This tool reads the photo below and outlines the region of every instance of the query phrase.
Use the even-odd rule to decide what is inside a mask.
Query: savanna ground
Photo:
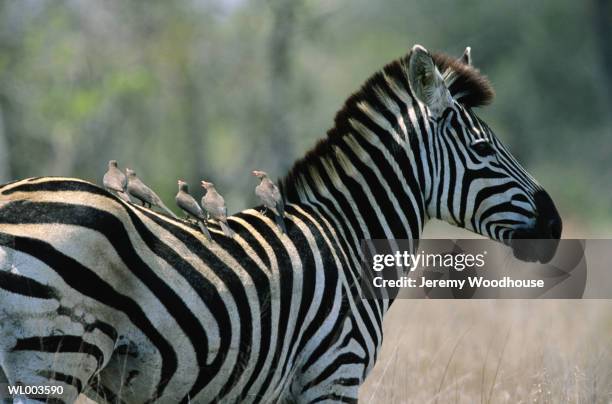
[[[385,319],[383,347],[375,367],[360,391],[360,401],[370,403],[612,403],[612,301],[600,300],[397,300]]]
[[[384,342],[375,367],[360,390],[360,402],[372,403],[612,403],[612,300],[412,300],[400,299],[395,302],[384,320]],[[467,238],[474,235],[435,221],[427,227],[424,236],[432,238],[450,237]],[[574,224],[565,222],[564,238],[585,237],[584,231]],[[601,257],[587,256],[587,261],[592,262]],[[604,269],[609,263],[600,263]]]

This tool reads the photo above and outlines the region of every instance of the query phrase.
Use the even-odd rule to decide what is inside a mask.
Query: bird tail
[[[275,214],[275,219],[280,231],[285,234],[287,233],[286,225],[285,224],[284,219],[281,215],[277,214]]]
[[[229,226],[228,224],[222,221],[219,221],[220,226],[223,232],[226,236],[231,238],[232,237],[234,236],[234,232],[233,231]]]
[[[178,219],[178,218],[163,202],[159,201],[159,204],[160,208],[161,208],[171,216],[176,219]]]
[[[202,221],[198,221],[198,225],[205,237],[210,241],[212,240],[211,234],[205,225]]]
[[[132,201],[128,194],[125,192],[121,191],[117,191],[117,195],[122,199],[126,201],[131,203]]]

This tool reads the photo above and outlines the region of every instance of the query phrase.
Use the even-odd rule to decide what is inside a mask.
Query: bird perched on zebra
[[[262,203],[265,210],[269,209],[273,212],[277,224],[282,233],[287,233],[286,227],[284,221],[284,203],[280,191],[274,182],[269,178],[267,173],[263,171],[255,170],[251,173],[261,180],[255,189],[255,193]]]
[[[149,205],[149,207],[155,206],[160,208],[173,217],[176,218],[178,217],[164,204],[159,196],[147,186],[142,181],[137,175],[135,171],[129,168],[126,168],[127,180],[127,191],[129,195],[141,201],[143,206]]]
[[[227,210],[224,199],[216,190],[213,183],[205,181],[201,181],[201,185],[207,193],[202,198],[202,206],[207,212],[209,216],[218,221],[222,230],[226,236],[233,237],[234,233],[229,226],[227,220]]]
[[[212,240],[210,233],[206,227],[206,218],[202,209],[195,199],[189,194],[188,185],[185,181],[178,179],[178,192],[175,197],[176,205],[188,215],[196,219],[197,223],[205,237],[209,240]]]
[[[108,163],[108,168],[106,172],[103,177],[103,184],[105,188],[111,192],[116,194],[122,199],[128,202],[132,202],[129,196],[126,192],[127,182],[127,178],[125,174],[118,168],[118,164],[116,160],[110,160]]]

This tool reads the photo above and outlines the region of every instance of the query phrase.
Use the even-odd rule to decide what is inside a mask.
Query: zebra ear
[[[460,60],[463,64],[471,66],[472,64],[471,51],[471,47],[467,46],[469,47],[466,47],[464,52]]]
[[[412,92],[417,99],[428,107],[433,117],[437,117],[441,116],[445,109],[453,104],[452,97],[445,84],[441,74],[435,65],[433,59],[426,49],[419,45],[415,45],[412,50],[409,62],[408,72],[409,82]]]

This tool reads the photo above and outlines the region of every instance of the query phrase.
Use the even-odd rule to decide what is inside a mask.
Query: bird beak
[[[254,170],[252,172],[253,177],[254,176],[258,176],[258,172]]]

